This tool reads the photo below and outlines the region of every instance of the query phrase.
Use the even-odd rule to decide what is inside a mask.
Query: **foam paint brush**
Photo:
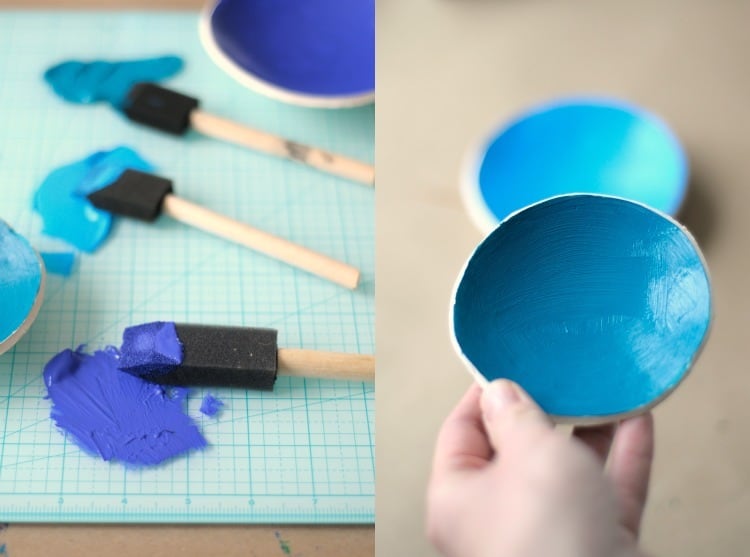
[[[260,328],[179,324],[168,322],[153,322],[129,327],[124,330],[119,363],[121,370],[159,384],[167,385],[229,387],[271,390],[278,375],[359,381],[374,381],[375,356],[369,355],[283,348],[277,347],[277,330]]]
[[[119,215],[152,222],[162,213],[187,224],[244,246],[351,289],[357,288],[360,273],[356,268],[304,247],[207,209],[177,196],[173,192],[172,182],[165,178],[133,169],[126,169],[107,185],[88,194],[87,198],[97,208]]]
[[[151,83],[138,83],[131,88],[124,103],[123,111],[129,119],[172,134],[181,135],[192,129],[205,135],[268,154],[289,159],[332,174],[369,185],[374,185],[374,167],[369,164],[303,144],[211,114],[200,109],[198,99]]]
[[[57,95],[69,102],[80,104],[89,104],[106,101],[133,121],[176,135],[183,135],[191,129],[208,136],[268,154],[292,160],[328,173],[374,186],[374,169],[372,165],[243,125],[201,110],[198,99],[160,86],[156,82],[174,75],[183,69],[183,60],[176,56],[162,56],[154,58],[120,61],[89,61],[69,60],[56,64],[45,71],[44,79]]]

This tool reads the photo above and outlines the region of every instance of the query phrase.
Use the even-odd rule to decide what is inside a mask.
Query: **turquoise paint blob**
[[[107,236],[111,226],[112,216],[107,212],[96,208],[86,199],[86,195],[113,182],[128,168],[145,171],[153,170],[153,166],[136,152],[128,147],[118,147],[109,151],[99,151],[79,161],[57,168],[51,172],[37,189],[34,195],[33,204],[35,211],[41,215],[44,226],[43,231],[47,234],[61,239],[85,252],[94,252]]]
[[[40,290],[42,282],[42,268],[37,254],[24,237],[18,234],[0,219],[0,343],[5,341],[18,330],[30,314]]]
[[[672,215],[676,213],[684,197],[688,179],[688,162],[680,142],[661,119],[638,107],[621,101],[583,98],[561,100],[532,109],[493,133],[480,150],[468,171],[464,185],[464,198],[481,228],[489,232],[502,220],[516,210],[553,196],[574,193],[598,193],[631,199]]]
[[[563,418],[604,417],[638,410],[664,397],[685,377],[710,328],[711,304],[709,281],[703,259],[692,237],[673,220],[642,205],[614,197],[590,195],[570,195],[553,198],[528,207],[507,219],[476,248],[456,286],[451,318],[456,348],[471,370],[487,381],[505,377],[522,385],[548,414]]]
[[[71,275],[75,261],[75,254],[71,252],[39,252],[44,262],[47,272],[67,277]]]
[[[117,62],[103,61],[84,62],[75,60],[65,61],[50,68],[44,73],[44,78],[57,95],[70,102],[80,104],[88,104],[103,101],[108,102],[118,109],[122,109],[128,93],[132,86],[140,82],[157,82],[172,76],[181,71],[184,65],[182,59],[176,56],[161,57]]]

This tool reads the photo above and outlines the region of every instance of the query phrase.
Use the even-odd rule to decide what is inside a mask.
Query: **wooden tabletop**
[[[254,557],[279,556],[320,557],[354,557],[374,555],[374,525],[352,526],[229,525],[223,526],[177,525],[142,525],[0,524],[0,555],[19,557],[51,554],[80,557],[117,555],[117,557],[142,556],[210,555]],[[205,2],[198,0],[0,0],[0,9],[192,9],[199,10]]]

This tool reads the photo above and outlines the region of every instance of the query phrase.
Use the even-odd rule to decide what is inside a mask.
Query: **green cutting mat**
[[[252,522],[365,523],[374,521],[374,390],[371,384],[280,378],[273,393],[232,390],[210,390],[228,405],[216,420],[197,412],[204,390],[194,390],[187,407],[209,442],[209,448],[154,469],[127,470],[84,453],[52,425],[41,375],[44,364],[61,349],[86,344],[92,349],[118,343],[124,326],[156,320],[278,328],[280,346],[369,353],[374,351],[374,191],[283,161],[201,137],[175,138],[130,124],[106,106],[84,107],[65,104],[53,95],[40,78],[47,67],[63,59],[126,59],[173,53],[184,57],[187,68],[168,84],[201,98],[204,109],[286,136],[365,160],[373,160],[374,107],[343,111],[324,111],[291,107],[253,94],[217,69],[199,46],[196,13],[3,12],[0,19],[0,216],[42,250],[63,247],[41,234],[41,220],[30,210],[32,191],[53,167],[79,159],[95,150],[125,144],[135,148],[174,181],[179,195],[359,267],[362,271],[361,285],[355,293],[165,218],[155,225],[118,221],[104,247],[94,255],[80,254],[74,275],[68,278],[49,276],[45,303],[34,326],[12,351],[0,356],[0,521],[193,522]]]

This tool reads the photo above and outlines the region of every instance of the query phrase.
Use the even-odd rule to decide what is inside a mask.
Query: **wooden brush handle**
[[[279,375],[359,381],[374,381],[375,371],[375,357],[370,355],[316,351],[312,350],[279,348],[277,352],[278,370]]]
[[[162,212],[180,221],[218,236],[240,244],[351,289],[357,288],[360,272],[354,267],[248,225],[212,211],[168,193],[163,201]]]
[[[191,112],[190,117],[191,126],[196,130],[206,135],[230,142],[269,154],[293,160],[332,174],[369,185],[374,187],[374,167],[366,163],[295,142],[269,133],[254,129],[220,117],[196,109]]]

